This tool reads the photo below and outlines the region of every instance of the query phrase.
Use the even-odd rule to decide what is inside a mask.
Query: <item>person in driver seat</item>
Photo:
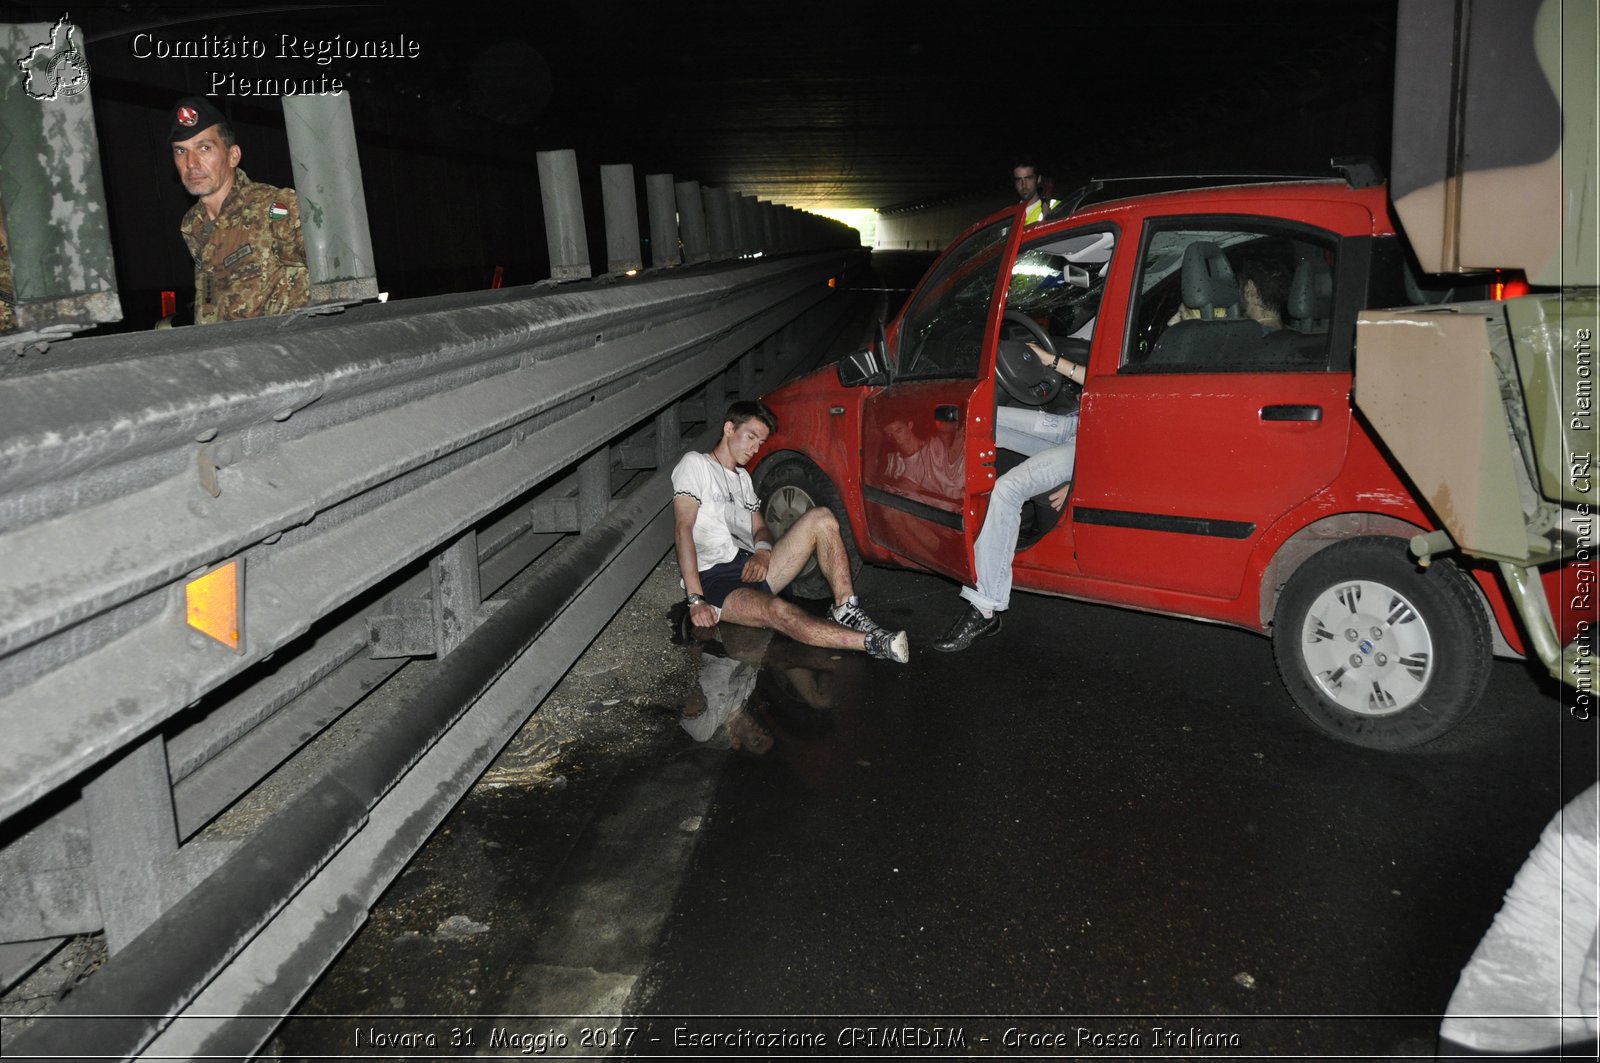
[[[1075,467],[1078,411],[1061,414],[1038,409],[1003,406],[996,413],[996,446],[1029,455],[1025,461],[996,479],[989,507],[974,549],[976,587],[963,587],[959,595],[969,603],[942,638],[931,645],[937,650],[950,653],[967,649],[976,639],[995,635],[1002,629],[1000,613],[1008,609],[1012,583],[1012,565],[1025,501],[1053,487],[1048,500],[1058,512],[1063,508]],[[1028,343],[1035,356],[1060,375],[1081,386],[1086,378],[1086,366],[1065,357],[1053,357],[1036,344]]]

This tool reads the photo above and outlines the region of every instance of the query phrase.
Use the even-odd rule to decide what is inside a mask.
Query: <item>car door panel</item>
[[[1321,364],[1313,371],[1289,371],[1283,362],[1256,369],[1246,358],[1209,371],[1203,344],[1181,367],[1129,364],[1145,355],[1152,330],[1135,294],[1143,284],[1149,306],[1163,318],[1170,281],[1152,284],[1140,277],[1130,286],[1128,343],[1119,372],[1098,378],[1085,396],[1083,422],[1094,430],[1081,433],[1072,518],[1079,568],[1086,577],[1225,599],[1240,595],[1245,569],[1263,534],[1281,516],[1334,481],[1343,465],[1351,428],[1350,373]],[[1241,239],[1259,228],[1259,246],[1326,250],[1329,255],[1343,254],[1332,232],[1287,227],[1278,219],[1184,217],[1147,222],[1141,259],[1147,267],[1164,258],[1152,233],[1240,240],[1229,249],[1234,258],[1246,257],[1256,245]],[[1239,318],[1230,315],[1214,333],[1235,352]],[[1370,215],[1351,207],[1345,232],[1371,226]],[[1352,306],[1364,294],[1342,284],[1335,297]],[[1262,326],[1263,337],[1295,338],[1286,321],[1281,329]],[[1337,322],[1324,336],[1323,353],[1337,337]]]

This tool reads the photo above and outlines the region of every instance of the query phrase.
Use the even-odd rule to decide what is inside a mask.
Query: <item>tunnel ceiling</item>
[[[536,149],[573,147],[584,165],[619,162],[799,206],[903,208],[979,193],[1008,194],[1008,161],[1018,153],[1033,153],[1065,185],[1114,173],[1234,170],[1296,171],[1319,167],[1333,154],[1386,154],[1394,3],[1356,0],[1215,4],[1065,2],[981,8],[922,4],[542,3],[516,5],[274,5],[217,13],[215,6],[130,4],[70,10],[87,35],[97,97],[110,93],[160,109],[183,92],[204,92],[211,72],[222,69],[240,78],[342,76],[351,87],[359,128],[371,100],[385,111],[385,135],[427,139],[436,150],[478,153],[488,162],[531,165]],[[400,33],[419,47],[416,59],[338,61],[328,65],[276,59],[280,32],[306,40],[393,41]],[[266,58],[141,58],[131,54],[133,34],[172,44],[221,35],[267,42]],[[10,21],[54,21],[59,8],[38,6],[8,11]]]

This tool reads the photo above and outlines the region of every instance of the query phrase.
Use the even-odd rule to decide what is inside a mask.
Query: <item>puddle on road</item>
[[[818,741],[839,736],[841,719],[861,708],[866,698],[867,657],[859,653],[808,646],[767,630],[725,623],[709,629],[696,629],[687,624],[686,608],[678,604],[672,614],[674,641],[688,651],[695,665],[697,684],[686,697],[678,724],[694,742],[762,758],[773,754],[784,760],[812,760]]]

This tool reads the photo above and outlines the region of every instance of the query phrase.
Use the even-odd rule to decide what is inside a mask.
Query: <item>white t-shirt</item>
[[[751,516],[760,508],[751,479],[743,468],[727,469],[711,455],[703,452],[689,452],[682,457],[672,473],[674,495],[694,498],[700,505],[693,531],[699,571],[734,559],[740,549],[751,551],[755,549]]]

